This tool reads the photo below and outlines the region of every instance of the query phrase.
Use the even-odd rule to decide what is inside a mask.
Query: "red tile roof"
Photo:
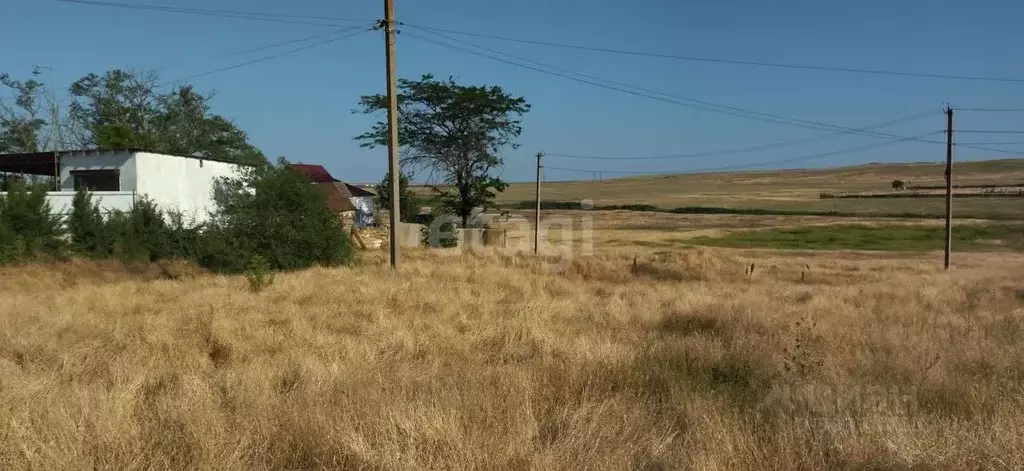
[[[344,198],[359,197],[375,197],[375,193],[359,187],[345,183],[335,178],[321,165],[299,164],[288,164],[289,168],[306,175],[310,178],[313,183],[332,183],[329,193],[333,194],[336,193]]]
[[[295,164],[289,164],[288,167],[294,170],[309,176],[313,183],[339,182],[341,181],[330,175],[330,174],[322,165]]]

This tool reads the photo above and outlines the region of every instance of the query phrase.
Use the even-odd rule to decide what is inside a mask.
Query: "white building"
[[[212,192],[216,181],[222,177],[236,176],[240,165],[197,157],[174,156],[134,150],[93,150],[8,154],[0,155],[0,172],[8,174],[46,176],[54,178],[54,190],[47,194],[53,212],[57,214],[69,214],[75,190],[81,187],[89,189],[102,211],[129,210],[138,198],[147,197],[162,209],[179,211],[195,222],[205,221],[214,207]]]

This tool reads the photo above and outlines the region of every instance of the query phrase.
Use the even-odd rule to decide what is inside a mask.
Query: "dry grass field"
[[[1024,256],[1004,253],[958,257],[953,273],[941,274],[935,257],[841,252],[787,254],[726,249],[688,249],[639,254],[608,250],[562,263],[523,255],[450,255],[446,252],[410,252],[398,277],[371,255],[358,267],[283,274],[265,292],[250,293],[243,278],[194,274],[172,281],[87,262],[0,268],[0,469],[569,469],[1020,469],[1024,462]]]
[[[663,175],[611,179],[602,181],[547,182],[542,185],[542,200],[578,202],[587,198],[600,205],[649,204],[668,209],[689,206],[800,211],[831,211],[861,213],[866,215],[911,213],[936,216],[944,214],[943,199],[841,199],[819,200],[820,193],[843,193],[891,190],[892,180],[901,179],[909,185],[944,185],[944,164],[873,164],[838,169],[765,171],[699,174]],[[956,163],[955,182],[959,185],[1024,183],[1024,158]],[[1009,217],[1024,219],[1024,206],[1018,198],[963,198],[956,201],[957,215],[980,218]],[[534,182],[514,183],[499,197],[502,203],[510,204],[534,200]]]

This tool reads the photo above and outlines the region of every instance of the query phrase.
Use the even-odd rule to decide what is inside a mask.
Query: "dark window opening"
[[[91,170],[89,171],[72,171],[71,174],[73,181],[74,189],[84,188],[90,191],[120,191],[119,170]]]

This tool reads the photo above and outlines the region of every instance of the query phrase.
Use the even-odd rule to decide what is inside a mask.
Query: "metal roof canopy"
[[[60,152],[48,151],[50,152],[37,152],[27,153],[5,154],[0,155],[0,173],[37,175],[46,176],[57,177],[59,170],[59,158]]]

